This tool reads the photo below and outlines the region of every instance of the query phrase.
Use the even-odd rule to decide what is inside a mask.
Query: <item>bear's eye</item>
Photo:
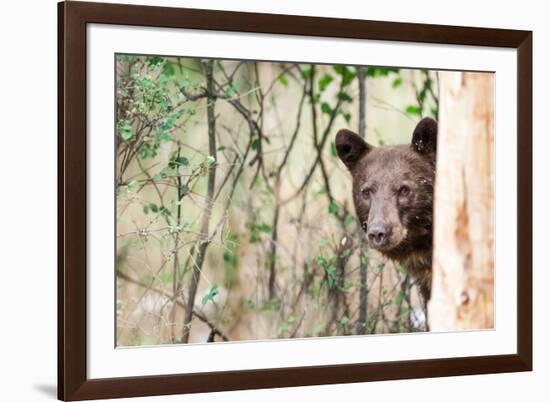
[[[398,192],[400,197],[405,197],[409,195],[411,191],[410,187],[406,186],[408,185],[404,185],[400,187],[399,192]]]
[[[369,199],[371,195],[372,191],[371,188],[367,187],[365,187],[362,191],[362,195],[365,199]]]

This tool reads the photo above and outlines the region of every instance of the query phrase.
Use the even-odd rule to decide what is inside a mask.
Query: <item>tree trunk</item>
[[[434,243],[432,297],[429,303],[429,322],[431,331],[492,328],[494,324],[494,163],[493,153],[494,135],[494,74],[440,72],[440,105],[438,139],[438,147],[434,209]]]
[[[359,317],[356,326],[356,331],[358,335],[364,335],[367,331],[367,315],[368,293],[367,281],[368,259],[368,245],[364,233],[358,224],[358,235],[360,238],[360,263],[359,311]],[[366,67],[359,65],[358,70],[359,98],[359,116],[358,133],[361,138],[366,138]]]
[[[194,305],[201,274],[202,267],[206,257],[207,248],[210,243],[209,225],[213,207],[216,176],[216,166],[212,163],[208,165],[208,173],[207,192],[205,200],[205,205],[201,221],[200,237],[197,244],[198,251],[195,262],[190,262],[193,266],[191,280],[188,291],[187,304],[184,316],[182,343],[188,343],[191,329],[191,321],[193,317]],[[214,86],[214,60],[209,60],[206,67],[207,93],[207,113],[209,148],[209,154],[216,162],[216,128],[215,105],[216,100]]]

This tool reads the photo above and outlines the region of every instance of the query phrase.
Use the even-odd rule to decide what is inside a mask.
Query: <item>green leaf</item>
[[[349,124],[351,120],[351,114],[349,113],[343,112],[342,115],[346,122],[347,123]]]
[[[393,87],[394,89],[398,87],[402,84],[402,80],[401,78],[397,78],[393,81],[392,85],[392,89]]]
[[[136,56],[120,54],[116,56],[117,61],[121,61],[130,62],[134,61],[138,58]]]
[[[327,88],[329,84],[333,81],[333,77],[331,75],[327,74],[325,74],[318,82],[319,90],[322,92]]]
[[[342,76],[342,86],[344,87],[348,85],[353,81],[356,76],[356,72],[353,71],[346,66],[338,65],[340,66],[334,66],[334,70],[340,75]]]
[[[352,97],[348,94],[344,92],[339,92],[337,98],[338,96],[338,99],[344,102],[351,102],[353,101]]]
[[[399,69],[398,68],[390,67],[371,67],[367,69],[366,77],[383,77],[387,76],[391,73],[398,73]]]
[[[171,211],[166,208],[167,207],[161,206],[163,207],[160,207],[159,211],[160,213],[165,215],[167,216],[171,216]]]
[[[202,303],[203,305],[207,303],[209,301],[214,301],[214,297],[218,294],[218,285],[214,284],[216,285],[213,285],[208,293],[202,299]]]
[[[331,265],[331,266],[326,269],[327,275],[327,281],[329,288],[333,288],[335,286],[337,277],[336,268],[336,267]]]
[[[121,131],[121,136],[123,140],[127,141],[131,139],[132,137],[132,132],[130,131]]]
[[[150,213],[149,212],[149,208],[146,204],[143,208],[143,212],[146,214]]]
[[[343,74],[342,86],[344,86],[344,87],[350,84],[356,76],[356,74],[352,72],[348,69],[346,68],[344,75]]]
[[[151,67],[155,67],[159,66],[162,62],[162,58],[158,56],[153,56],[147,58],[148,65]]]
[[[169,166],[162,168],[160,172],[158,173],[160,178],[164,178],[172,176],[176,176],[178,174],[177,170],[177,166],[172,162],[170,162]]]
[[[315,300],[319,295],[320,291],[320,289],[319,285],[315,283],[311,283],[311,284],[308,289],[308,291],[312,296]]]
[[[150,210],[155,213],[159,212],[159,209],[157,205],[153,203],[150,203],[149,206]]]
[[[187,166],[189,165],[189,161],[188,158],[181,156],[174,158],[174,162],[176,165],[183,166]]]
[[[405,112],[409,114],[414,115],[420,116],[421,114],[421,110],[419,106],[411,105],[409,105],[405,110]]]
[[[225,90],[226,95],[229,97],[233,97],[240,88],[240,83],[231,83],[233,84],[229,84],[227,88]]]
[[[165,131],[161,131],[157,133],[157,138],[159,141],[161,140],[166,142],[171,140],[171,138]]]
[[[322,267],[326,266],[327,262],[325,258],[322,256],[317,256],[316,259],[317,264]]]
[[[350,215],[346,215],[345,219],[344,220],[344,225],[348,225],[354,222],[354,218]]]
[[[343,289],[347,291],[348,290],[352,289],[354,286],[354,284],[350,282],[345,282],[343,286]]]
[[[183,114],[183,110],[174,113],[166,117],[164,121],[160,124],[160,127],[161,131],[167,131],[174,127],[174,126],[177,121],[181,116]],[[166,100],[169,102],[169,99]]]
[[[331,144],[331,154],[333,157],[337,157],[338,156],[336,146],[334,141],[332,141]]]
[[[304,67],[300,70],[302,78],[305,79],[309,78],[311,75],[312,71],[311,67]]]
[[[290,323],[284,322],[280,327],[278,331],[279,336],[280,335],[284,333],[289,332],[291,328],[289,324]]]
[[[189,188],[187,184],[182,184],[182,186],[180,188],[180,198],[185,196],[189,194]]]
[[[405,295],[403,291],[401,289],[397,294],[395,300],[395,304],[398,305],[402,304],[405,298]]]
[[[179,86],[182,88],[186,88],[192,85],[192,83],[190,79],[189,72],[184,70],[182,79],[180,81]]]
[[[175,70],[173,64],[169,63],[165,63],[162,74],[166,77],[169,78],[173,77],[175,74]]]
[[[218,152],[220,152],[226,149],[226,147],[224,146],[219,146],[217,149]]]
[[[280,83],[284,86],[287,87],[289,83],[288,79],[285,74],[281,73],[277,78]]]
[[[263,223],[262,224],[256,225],[256,230],[260,232],[269,233],[271,233],[272,229],[272,228],[270,225]]]
[[[329,104],[327,102],[323,102],[321,105],[321,111],[324,113],[329,115],[332,114],[333,111]]]
[[[226,252],[223,253],[223,259],[225,263],[229,263],[231,262],[233,257],[232,254],[226,251]]]
[[[338,212],[338,205],[333,201],[331,201],[328,207],[328,213],[336,215]]]
[[[350,320],[349,319],[345,314],[340,320],[340,324],[344,326],[349,323]]]
[[[126,121],[124,121],[119,127],[119,134],[121,138],[125,141],[129,141],[133,136],[132,128],[131,128],[130,124]]]

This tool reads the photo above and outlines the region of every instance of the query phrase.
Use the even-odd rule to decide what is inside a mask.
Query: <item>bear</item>
[[[430,300],[432,273],[432,238],[434,186],[436,171],[437,122],[433,118],[425,117],[414,128],[411,144],[372,146],[357,134],[347,129],[338,130],[335,140],[336,152],[351,174],[352,182],[352,193],[356,214],[363,230],[366,234],[368,246],[403,266],[417,282],[425,304]]]

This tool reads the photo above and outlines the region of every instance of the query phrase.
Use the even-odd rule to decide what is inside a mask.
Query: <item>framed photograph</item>
[[[58,398],[76,400],[522,371],[532,370],[532,32],[525,31],[96,3],[58,3],[59,43],[59,143]]]

